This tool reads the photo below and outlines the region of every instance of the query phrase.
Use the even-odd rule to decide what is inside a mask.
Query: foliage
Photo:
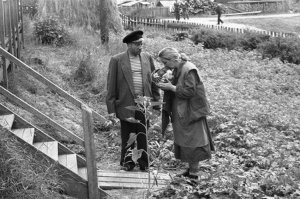
[[[153,108],[162,105],[162,102],[155,102],[151,101],[151,98],[146,96],[138,96],[137,100],[136,98],[135,100],[136,106],[130,106],[126,107],[127,109],[135,111],[138,111],[142,112],[145,118],[146,123],[144,124],[134,118],[127,118],[128,122],[141,124],[145,129],[145,133],[141,132],[135,133],[130,133],[126,148],[128,148],[128,152],[129,150],[130,152],[127,156],[130,155],[132,159],[136,164],[139,158],[141,158],[143,152],[145,152],[149,155],[147,155],[148,159],[148,164],[151,165],[150,161],[150,157],[151,153],[149,150],[148,138],[149,134],[149,129],[148,122],[150,119],[151,115],[153,115]],[[137,146],[137,137],[140,135],[146,136],[147,147],[147,151],[144,151],[144,149],[138,149]],[[150,178],[150,168],[148,168],[148,194],[150,191],[150,187],[151,183]],[[133,149],[129,148],[129,147],[133,145],[135,145]],[[126,161],[126,156],[125,158]]]
[[[229,49],[230,50],[234,49],[237,45],[237,34],[233,34],[226,32],[216,31],[209,29],[200,29],[200,31],[196,31],[198,32],[191,37],[191,38],[196,44],[201,43],[203,43],[203,47],[210,49],[225,48]]]
[[[1,198],[8,198],[12,199],[25,198],[71,198],[65,196],[59,193],[63,193],[62,184],[60,184],[56,172],[57,169],[55,165],[51,165],[48,161],[44,160],[41,162],[36,159],[37,157],[30,155],[15,138],[8,135],[11,133],[1,127],[0,132],[1,137],[0,146],[0,165],[1,163],[0,171],[0,194]]]
[[[197,27],[195,25],[187,23],[186,24],[182,23],[165,23],[167,24],[167,28],[171,28],[174,29],[179,28],[177,29],[184,30],[184,29],[188,30],[192,28]]]
[[[240,44],[239,45],[245,50],[252,50],[257,49],[259,44],[266,42],[270,39],[270,36],[268,35],[259,34],[249,31],[245,33],[244,34],[239,40]]]
[[[204,47],[210,49],[225,48],[229,50],[236,50],[240,49],[247,50],[251,50],[258,49],[262,54],[263,58],[273,58],[278,57],[281,61],[286,62],[292,63],[299,64],[300,44],[300,39],[296,37],[289,37],[285,38],[281,37],[273,38],[267,35],[263,35],[255,33],[247,32],[244,34],[230,33],[222,31],[218,31],[210,29],[201,29],[199,30],[194,30],[192,34],[191,39],[195,44],[202,43]]]
[[[77,70],[74,72],[73,77],[74,81],[78,82],[76,83],[84,84],[91,81],[95,78],[94,74],[95,74],[92,67],[91,58],[91,52],[87,50],[83,52],[87,53],[86,54],[82,54],[83,56],[79,61]]]
[[[218,51],[204,51],[200,54],[191,56],[192,60],[200,67],[211,105],[213,113],[208,119],[212,129],[217,150],[210,161],[200,164],[200,181],[192,181],[188,179],[175,178],[167,188],[152,197],[157,198],[223,198],[261,198],[265,197],[298,198],[300,192],[298,184],[300,180],[299,171],[299,140],[300,124],[297,110],[292,110],[294,106],[298,106],[297,97],[300,93],[294,89],[300,85],[298,67],[294,65],[283,64],[278,61],[261,61],[257,54],[251,53],[231,51],[227,52],[220,50]],[[285,99],[289,101],[286,107]]]
[[[67,31],[64,27],[58,20],[57,18],[52,17],[48,17],[46,18],[37,20],[34,24],[34,34],[36,38],[40,40],[43,44],[53,44],[56,46],[61,46],[73,43]]]
[[[39,0],[39,12],[46,12],[41,14],[43,16],[48,16],[55,15],[59,16],[60,21],[64,22],[65,24],[81,26],[94,31],[100,30],[100,22],[102,22],[101,17],[105,15],[108,19],[106,28],[109,29],[109,32],[119,33],[123,32],[120,16],[119,15],[117,6],[115,1],[106,0],[100,1],[88,0],[84,1],[80,1],[74,0],[76,1],[62,0],[47,0],[45,1]]]
[[[283,38],[279,37],[277,38],[273,38],[268,41],[264,42],[259,45],[259,50],[265,58],[270,58],[279,57],[282,62],[286,61],[290,63],[300,64],[300,41],[299,39],[289,38]]]
[[[281,62],[278,58],[268,59],[262,59],[262,55],[256,51],[230,50],[218,49],[214,50],[206,49],[188,40],[177,42],[167,39],[169,34],[148,29],[145,33],[145,42],[144,49],[157,58],[158,51],[167,46],[174,47],[187,54],[197,66],[201,72],[201,77],[205,85],[213,114],[208,117],[209,128],[212,130],[217,150],[210,161],[201,163],[200,181],[192,181],[182,178],[176,179],[165,189],[153,193],[153,198],[219,198],[261,198],[265,197],[284,198],[299,198],[299,187],[295,186],[300,183],[299,167],[300,158],[299,143],[300,127],[299,80],[300,70],[299,65]],[[55,83],[61,85],[80,99],[85,101],[101,114],[106,115],[105,104],[91,91],[91,87],[99,87],[100,91],[105,90],[105,77],[110,56],[124,50],[119,38],[110,41],[111,54],[107,54],[101,45],[93,35],[74,28],[77,35],[78,45],[67,48],[57,48],[46,46],[28,45],[24,52],[24,58],[28,55],[40,58],[50,54],[46,70],[41,67],[31,66],[36,70],[46,76]],[[153,164],[169,163],[175,169],[167,172],[174,173],[179,172],[180,166],[174,161],[172,130],[167,133],[163,140],[159,131],[159,118],[157,117],[149,135],[149,146]],[[97,147],[97,160],[101,169],[112,168],[118,170],[120,139],[118,126],[106,132],[101,131],[96,135]],[[69,71],[75,71],[88,46],[91,50],[92,64],[100,71],[97,84],[90,82],[83,85],[69,85]],[[39,103],[56,104],[56,99],[51,99],[48,95],[42,96],[39,89],[34,96],[26,96],[30,100]],[[41,109],[50,112],[47,106]],[[55,114],[59,113],[62,109],[56,110]],[[71,126],[76,128],[76,122]],[[158,68],[160,63],[156,62]],[[68,109],[67,105],[64,110]]]
[[[27,15],[31,18],[29,19],[33,19],[36,15],[38,11],[38,0],[25,0],[23,1],[22,2],[22,10],[24,15]]]

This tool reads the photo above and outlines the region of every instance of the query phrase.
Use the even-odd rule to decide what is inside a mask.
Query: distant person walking
[[[139,96],[145,96],[152,97],[154,101],[158,101],[160,97],[159,90],[152,81],[151,76],[152,73],[155,69],[153,58],[147,53],[142,52],[143,38],[143,31],[138,30],[132,32],[123,38],[123,43],[127,43],[127,51],[123,52],[112,57],[109,63],[109,69],[107,79],[107,89],[106,104],[110,119],[114,119],[116,117],[120,119],[121,127],[121,155],[120,164],[124,170],[129,171],[133,170],[136,165],[135,164],[127,148],[133,149],[133,145],[126,148],[130,133],[140,134],[137,137],[137,149],[143,149],[142,156],[138,160],[140,170],[146,170],[149,166],[147,154],[147,142],[145,134],[146,130],[143,125],[136,123],[131,123],[126,120],[131,117],[136,119],[145,125],[146,123],[143,113],[139,111],[133,111],[126,108],[127,106],[136,106],[135,99]]]
[[[219,25],[221,22],[223,24],[224,23],[221,19],[221,15],[223,11],[223,9],[221,5],[222,4],[217,4],[215,11],[216,11],[218,17],[217,18],[217,24]]]
[[[184,19],[189,19],[189,4],[187,1],[181,5],[182,9],[182,14]]]

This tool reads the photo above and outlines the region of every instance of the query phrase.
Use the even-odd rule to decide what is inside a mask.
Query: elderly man
[[[130,132],[131,133],[137,133],[141,132],[145,133],[146,129],[141,124],[131,123],[125,120],[131,117],[141,121],[144,125],[146,122],[142,113],[137,111],[126,109],[129,106],[135,106],[135,101],[133,100],[139,96],[145,96],[152,97],[154,101],[159,101],[159,90],[152,81],[151,74],[155,69],[153,58],[147,53],[142,52],[143,38],[143,31],[138,30],[132,32],[123,38],[123,43],[127,43],[127,51],[123,52],[112,57],[109,64],[109,68],[107,80],[107,94],[106,99],[107,109],[111,118],[115,116],[120,119],[121,127],[121,157],[120,164],[124,170],[129,171],[134,169],[135,165],[130,156],[126,147]],[[145,134],[139,134],[137,137],[137,148],[147,150],[147,142]],[[139,159],[138,162],[140,170],[146,170],[148,166],[148,160],[147,153],[145,151]]]

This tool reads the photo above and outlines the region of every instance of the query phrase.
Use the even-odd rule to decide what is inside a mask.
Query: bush
[[[182,30],[188,30],[196,27],[194,26],[196,25],[191,24],[179,23],[167,23],[167,28],[170,28]]]
[[[201,29],[200,31],[195,34],[192,35],[192,42],[193,40],[195,44],[202,43],[203,43],[204,48],[213,49],[222,48],[226,48],[230,50],[231,50],[235,49],[237,42],[237,36],[238,35],[225,32],[221,32],[209,29]]]
[[[276,38],[272,38],[269,40],[260,44],[258,47],[264,58],[270,58],[279,57],[281,61],[285,62],[286,61],[290,63],[300,64],[300,40],[297,38],[286,38],[278,37]]]
[[[56,46],[62,46],[73,43],[72,42],[72,41],[69,35],[69,34],[62,24],[55,18],[51,17],[46,17],[48,18],[37,20],[34,24],[34,34],[42,44],[53,44]]]
[[[246,32],[240,39],[239,46],[243,46],[241,47],[245,50],[253,50],[257,48],[259,44],[269,40],[270,38],[270,36],[269,35],[265,35],[251,32]]]
[[[242,49],[247,51],[257,49],[262,53],[263,58],[273,58],[278,57],[283,62],[287,62],[296,64],[300,64],[300,39],[296,37],[290,37],[286,38],[280,37],[272,38],[268,35],[259,34],[257,33],[247,32],[244,34],[239,34],[220,31],[209,29],[199,29],[201,30],[196,30],[197,32],[192,33],[191,39],[195,44],[202,43],[204,48],[210,49],[225,48],[229,50],[234,50]]]
[[[24,15],[28,15],[30,19],[33,19],[36,15],[38,11],[38,1],[36,0],[24,0],[22,3],[22,10]]]

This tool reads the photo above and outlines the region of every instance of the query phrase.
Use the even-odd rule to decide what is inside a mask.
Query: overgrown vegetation
[[[195,44],[202,43],[205,48],[210,49],[214,49],[221,48],[231,50],[237,50],[241,49],[246,50],[254,50],[256,49],[262,54],[263,58],[279,58],[283,62],[287,62],[296,64],[300,63],[299,53],[300,55],[300,40],[297,36],[284,38],[282,37],[273,38],[268,35],[264,35],[257,33],[252,32],[248,32],[244,34],[232,33],[223,31],[219,31],[211,29],[203,29],[198,30],[193,30],[191,38]]]
[[[15,198],[30,199],[28,198],[37,199],[48,199],[59,198],[66,199],[71,197],[61,195],[62,191],[63,191],[62,186],[57,179],[58,177],[55,170],[56,166],[51,164],[45,160],[41,162],[27,152],[24,148],[16,139],[9,136],[7,136],[11,133],[1,127],[0,132],[1,139],[0,146],[0,195],[1,199],[11,199]]]
[[[38,0],[26,0],[22,2],[22,6],[23,14],[28,16],[31,19],[33,19],[36,15],[38,11]]]
[[[266,59],[257,51],[251,51],[270,39],[252,35],[239,41],[236,35],[223,41],[217,40],[222,38],[216,32],[211,38],[205,33],[211,44],[222,46],[228,49],[215,48],[215,50],[204,48],[205,43],[201,42],[197,45],[187,39],[178,42],[170,40],[168,33],[148,30],[145,33],[145,42],[144,49],[149,52],[156,58],[158,51],[167,46],[174,47],[186,53],[201,71],[201,76],[206,88],[209,101],[213,112],[208,118],[209,125],[212,130],[217,150],[210,161],[201,163],[200,181],[193,181],[182,178],[174,178],[168,187],[158,192],[153,192],[152,197],[157,199],[170,198],[251,198],[275,197],[280,198],[299,198],[300,168],[300,120],[299,116],[300,108],[299,95],[300,77],[300,70],[299,65],[282,62],[278,58]],[[29,65],[56,84],[85,102],[96,111],[103,115],[107,114],[104,103],[106,78],[108,63],[111,56],[120,52],[125,49],[120,40],[120,36],[110,39],[109,51],[106,51],[97,34],[92,33],[72,26],[70,34],[77,42],[69,46],[56,47],[31,43],[25,43],[26,47],[22,54]],[[71,106],[43,87],[34,87],[34,92],[20,89],[22,98],[34,105],[58,122],[63,122],[74,132],[80,136],[78,124],[80,120],[80,114]],[[99,123],[96,127],[95,139],[97,154],[98,168],[103,169],[118,169],[120,141],[119,126],[108,128]],[[162,172],[176,173],[181,167],[175,162],[172,146],[173,142],[171,130],[163,140],[158,128],[150,132],[149,143],[151,150],[154,164],[170,164],[175,170],[166,170]],[[9,156],[4,155],[0,159],[6,166],[0,169],[10,169],[12,165],[7,165]],[[225,47],[231,45],[230,41],[234,43],[244,43],[238,49]],[[274,48],[285,49],[284,41],[279,40]],[[27,181],[22,178],[17,178],[16,182],[23,184]],[[1,137],[1,148],[7,139]],[[29,60],[41,60],[40,64],[33,63]],[[14,151],[14,143],[9,143],[9,147]],[[31,193],[22,192],[25,198]],[[287,55],[297,51],[286,51]],[[33,180],[44,185],[35,179],[40,179],[40,175]],[[7,147],[2,154],[7,154]],[[51,186],[51,179],[46,184]],[[35,120],[31,115],[26,117]],[[134,198],[133,189],[130,195]],[[58,182],[54,181],[55,189]],[[19,164],[14,169],[18,171]],[[157,61],[155,66],[160,67]],[[291,39],[287,44],[293,43]],[[66,116],[60,116],[64,112]],[[159,117],[155,122],[159,122]]]
[[[65,29],[64,25],[59,22],[57,18],[53,17],[49,16],[51,17],[42,18],[38,19],[34,24],[34,32],[33,32],[36,38],[43,44],[52,44],[59,47],[65,45],[71,44],[72,42],[67,30]]]

